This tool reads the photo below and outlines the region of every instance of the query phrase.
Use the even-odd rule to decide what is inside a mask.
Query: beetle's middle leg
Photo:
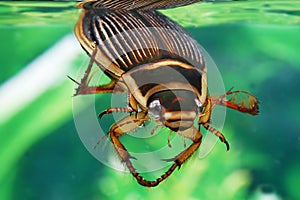
[[[138,115],[131,115],[124,118],[118,122],[113,125],[110,129],[109,133],[108,133],[116,151],[120,158],[122,162],[124,162],[132,175],[135,177],[139,184],[146,186],[151,186],[151,181],[147,181],[141,176],[139,174],[134,167],[131,162],[130,159],[135,159],[129,153],[123,144],[120,142],[119,137],[132,131],[137,128],[146,121],[149,120],[147,117],[146,113],[142,112],[140,112],[136,114]]]
[[[134,111],[137,115],[138,111],[138,106],[136,101],[134,97],[129,92],[128,97],[128,107],[124,108],[125,107],[117,107],[109,108],[105,110],[99,114],[99,118],[102,118],[104,115],[109,114],[116,112],[124,112],[132,114]]]
[[[202,139],[202,134],[194,127],[192,127],[184,131],[176,132],[192,140],[193,142],[190,146],[179,154],[174,158],[168,159],[162,159],[165,161],[172,161],[174,162],[170,168],[160,177],[153,181],[149,181],[144,179],[142,176],[138,175],[138,173],[132,173],[133,175],[141,185],[149,187],[153,187],[157,185],[171,175],[176,168],[180,168],[180,167],[187,159],[191,157],[191,156],[199,147],[201,143]]]
[[[131,132],[140,126],[145,121],[149,120],[145,112],[140,112],[136,114],[138,115],[131,115],[124,118],[119,121],[113,125],[110,129],[109,133],[108,133],[115,148],[117,152],[120,157],[122,162],[126,162],[127,163],[131,157],[127,150],[121,143],[119,139],[119,137],[130,132]]]

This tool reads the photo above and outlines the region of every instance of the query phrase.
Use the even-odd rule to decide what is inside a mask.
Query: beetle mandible
[[[75,95],[90,94],[96,94],[108,92],[117,93],[128,92],[128,108],[109,108],[100,114],[99,117],[115,112],[125,112],[130,114],[112,125],[108,134],[120,158],[126,165],[131,173],[141,185],[149,187],[155,186],[170,176],[175,169],[180,167],[200,146],[202,138],[200,130],[200,125],[217,136],[226,146],[229,151],[229,145],[223,134],[210,125],[211,112],[214,106],[221,105],[246,113],[254,115],[258,114],[258,100],[250,93],[243,91],[229,91],[223,95],[216,98],[209,96],[207,82],[206,65],[200,49],[196,41],[179,25],[155,10],[158,9],[169,8],[201,1],[199,0],[158,1],[152,0],[147,1],[137,0],[126,1],[122,0],[111,1],[105,0],[81,2],[77,5],[82,9],[82,13],[75,27],[75,35],[83,48],[92,59],[80,83],[76,82],[79,86],[76,90]],[[173,161],[171,167],[160,177],[153,181],[145,180],[135,169],[131,161],[132,157],[124,145],[120,142],[119,137],[132,131],[146,122],[152,120],[191,140],[192,144],[174,158],[165,161]],[[109,84],[97,86],[89,86],[92,65],[94,61],[111,80]],[[194,121],[198,117],[198,127],[194,127]],[[245,95],[239,102],[237,97]]]

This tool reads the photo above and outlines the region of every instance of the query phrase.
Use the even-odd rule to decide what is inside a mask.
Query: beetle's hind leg
[[[117,81],[112,79],[108,84],[106,84],[98,86],[89,86],[89,84],[93,76],[92,69],[93,65],[95,61],[95,57],[97,53],[97,48],[95,48],[92,54],[87,68],[85,72],[83,77],[80,82],[76,81],[76,80],[69,76],[67,77],[70,79],[78,85],[78,89],[77,87],[74,96],[85,94],[90,94],[109,93],[121,93],[125,91],[115,82]]]

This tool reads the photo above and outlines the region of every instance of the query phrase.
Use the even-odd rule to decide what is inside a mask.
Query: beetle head
[[[183,130],[190,128],[194,123],[195,118],[201,113],[202,109],[202,103],[198,99],[196,95],[192,91],[184,90],[165,90],[153,94],[148,100],[147,105],[149,114],[160,121],[164,125],[174,131]]]

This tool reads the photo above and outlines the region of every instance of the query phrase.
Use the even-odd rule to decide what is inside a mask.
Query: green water
[[[138,185],[130,174],[119,172],[100,163],[88,153],[79,138],[73,121],[72,108],[72,97],[75,85],[65,76],[80,77],[80,69],[87,64],[88,59],[72,35],[73,28],[80,13],[73,2],[0,2],[0,36],[1,40],[0,57],[0,114],[0,199],[145,199],[220,199],[224,200],[261,199],[265,196],[281,199],[296,200],[300,199],[299,185],[300,181],[300,130],[299,126],[300,96],[299,90],[300,82],[300,1],[285,1],[262,1],[206,2],[162,12],[184,26],[188,31],[206,50],[214,60],[222,76],[226,90],[232,87],[252,92],[260,99],[260,114],[254,117],[228,110],[224,127],[222,131],[231,145],[231,149],[228,153],[219,141],[213,150],[207,157],[200,159],[195,156],[158,187],[149,190]],[[37,65],[50,65],[49,69],[25,72],[25,78],[18,82],[24,71],[37,59],[47,55],[47,59]],[[49,50],[60,41],[72,41],[59,55]],[[109,105],[109,95],[104,95],[100,98],[103,105],[98,108],[100,112]],[[61,58],[65,58],[68,52],[76,54],[67,61],[58,62]]]

